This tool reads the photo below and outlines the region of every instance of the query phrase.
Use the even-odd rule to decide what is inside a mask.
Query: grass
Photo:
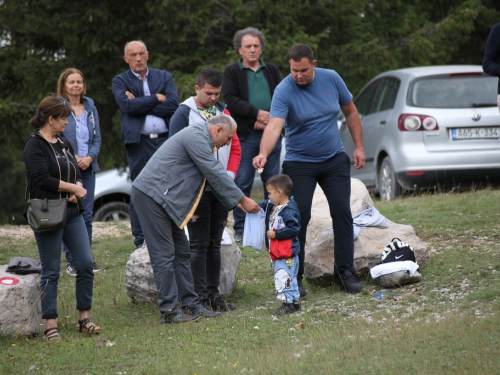
[[[409,374],[496,374],[500,365],[498,350],[500,343],[500,284],[498,280],[500,269],[500,190],[486,189],[472,192],[410,196],[390,202],[375,201],[378,210],[392,221],[412,225],[420,238],[427,242],[431,254],[427,267],[422,270],[423,282],[387,292],[380,301],[371,295],[383,290],[371,280],[363,280],[366,289],[358,295],[347,295],[335,289],[307,285],[309,295],[304,299],[302,313],[273,320],[272,313],[279,305],[273,296],[273,274],[266,254],[244,249],[235,292],[229,299],[238,309],[219,318],[182,325],[160,325],[156,306],[147,304],[133,305],[125,293],[123,280],[125,264],[133,248],[132,238],[128,233],[119,237],[96,237],[93,248],[96,258],[105,269],[96,275],[92,316],[106,331],[99,336],[83,337],[75,332],[76,317],[73,278],[62,272],[60,281],[59,308],[62,342],[46,344],[43,338],[0,337],[0,374],[26,374],[31,367],[36,374],[280,374],[393,374],[403,372]],[[0,262],[5,265],[11,256],[37,257],[36,247],[32,238],[20,240],[0,236]],[[116,345],[107,347],[104,338]],[[294,328],[302,320],[303,329]]]

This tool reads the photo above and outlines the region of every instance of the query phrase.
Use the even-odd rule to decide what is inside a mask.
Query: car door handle
[[[386,120],[384,120],[380,121],[381,126],[382,125],[385,125],[386,124]]]

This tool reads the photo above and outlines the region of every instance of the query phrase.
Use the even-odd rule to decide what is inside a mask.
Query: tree
[[[3,152],[0,156],[0,176],[16,174],[15,181],[23,181],[22,143],[32,130],[27,124],[39,101],[48,94],[55,92],[59,74],[68,67],[78,67],[86,76],[88,95],[94,99],[99,112],[103,144],[99,160],[102,169],[126,165],[124,148],[121,140],[119,112],[111,90],[111,78],[128,68],[122,58],[124,45],[128,40],[143,39],[150,52],[149,65],[168,70],[173,74],[182,100],[193,94],[195,76],[204,67],[213,66],[222,70],[225,65],[237,59],[231,41],[236,30],[251,26],[261,29],[266,36],[265,59],[276,64],[284,75],[288,74],[288,50],[294,43],[307,43],[313,48],[319,66],[338,70],[354,95],[371,79],[382,71],[410,66],[456,63],[480,64],[489,28],[500,19],[500,3],[490,0],[372,0],[275,0],[224,0],[200,2],[181,0],[154,0],[136,1],[88,0],[74,1],[52,0],[0,0],[0,140]],[[1,198],[14,203],[0,207],[0,220],[22,210],[23,202],[19,187],[15,185],[2,192]]]

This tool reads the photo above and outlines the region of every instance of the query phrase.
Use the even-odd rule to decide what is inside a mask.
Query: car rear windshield
[[[498,78],[484,75],[480,73],[462,74],[458,74],[431,76],[415,79],[410,86],[408,98],[408,105],[426,108],[469,108],[497,106],[497,96]]]

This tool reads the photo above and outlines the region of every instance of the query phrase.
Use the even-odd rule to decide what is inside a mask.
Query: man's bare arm
[[[285,123],[285,119],[277,118],[271,118],[264,131],[261,142],[260,147],[259,155],[253,159],[253,164],[254,168],[258,169],[263,168],[267,161],[267,157],[273,150],[280,137],[283,127]]]
[[[346,123],[354,143],[355,147],[354,151],[353,156],[354,165],[356,169],[360,169],[364,167],[366,158],[364,149],[363,140],[363,134],[361,121],[356,107],[352,101],[347,105],[340,107],[345,117]]]

